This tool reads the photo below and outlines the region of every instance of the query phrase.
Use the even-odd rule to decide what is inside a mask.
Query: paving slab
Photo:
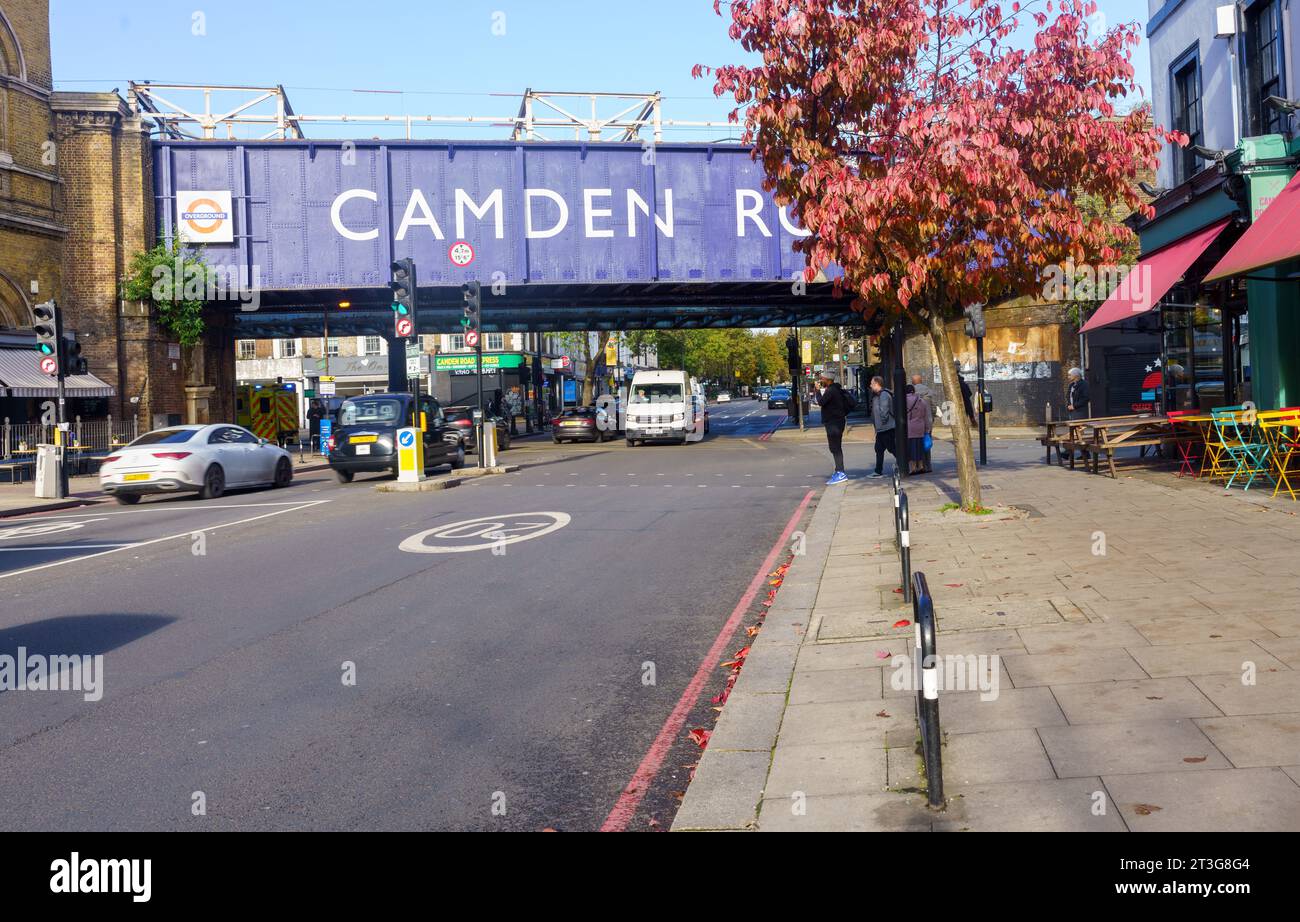
[[[1264,671],[1256,673],[1252,684],[1244,684],[1240,675],[1228,674],[1194,677],[1190,680],[1226,716],[1273,714],[1285,712],[1300,713],[1300,670],[1274,672]],[[1214,715],[1188,715],[1193,716],[1218,716]]]
[[[781,745],[845,742],[870,742],[884,749],[886,732],[892,730],[912,731],[915,725],[914,708],[906,707],[906,701],[895,707],[883,701],[863,701],[791,705],[787,707],[779,740]]]
[[[945,794],[949,796],[960,792],[964,786],[1001,782],[1051,779],[1056,777],[1037,733],[1032,729],[1014,729],[948,734],[942,753]]]
[[[785,694],[759,693],[749,693],[737,690],[732,693],[727,700],[709,741],[709,748],[719,751],[726,750],[748,750],[770,752],[775,742],[785,706]]]
[[[702,759],[673,822],[673,830],[706,829],[744,829],[753,825],[762,796],[770,759],[770,752],[729,752],[715,751],[708,760]]]
[[[1274,639],[1262,639],[1255,641],[1257,645],[1264,649],[1273,656],[1293,669],[1300,669],[1300,637],[1286,637]]]
[[[894,656],[911,650],[911,640],[896,639],[888,642],[812,643],[806,643],[800,650],[796,663],[796,671],[850,668],[877,665],[884,661],[876,655],[882,651]]]
[[[801,671],[796,672],[790,686],[789,704],[804,704],[828,702],[877,700],[882,698],[882,669],[878,667],[861,667],[846,669]]]
[[[1273,637],[1273,633],[1256,621],[1244,615],[1237,614],[1221,615],[1206,617],[1173,617],[1131,622],[1133,627],[1151,644],[1180,644],[1229,640],[1244,640]]]
[[[1186,676],[1221,673],[1242,673],[1248,663],[1253,663],[1257,671],[1270,668],[1285,669],[1285,665],[1252,641],[1215,641],[1206,643],[1163,644],[1130,649],[1131,655],[1151,677]]]
[[[1093,649],[1116,648],[1147,644],[1147,640],[1130,624],[1123,622],[1108,623],[1052,625],[1020,628],[1018,634],[1027,653],[1040,654],[1075,653]]]
[[[1234,766],[1241,768],[1275,766],[1294,764],[1300,749],[1300,713],[1214,718],[1196,720],[1197,725]]]
[[[773,753],[771,769],[766,786],[766,797],[771,798],[788,797],[797,791],[811,797],[831,795],[880,792],[887,787],[887,751],[864,742],[838,743],[793,745],[778,745]]]
[[[1147,674],[1127,649],[1119,648],[1104,648],[1068,653],[1049,653],[1006,656],[1003,660],[1015,686],[1020,687],[1115,680],[1147,678]]]
[[[1130,721],[1089,725],[1040,728],[1038,732],[1058,776],[1068,777],[1147,772],[1152,770],[1179,771],[1200,771],[1233,766],[1190,718],[1158,721]]]
[[[1115,722],[1218,716],[1222,712],[1185,676],[1146,680],[1067,684],[1052,686],[1051,690],[1069,722],[1077,725]]]
[[[962,789],[957,796],[951,796],[945,813],[939,815],[934,822],[934,831],[954,831],[1117,832],[1126,830],[1120,813],[1107,796],[1101,779],[1096,777],[1065,779],[1047,779],[1006,783],[973,785]]]
[[[1242,832],[1294,832],[1300,829],[1300,786],[1283,771],[1273,768],[1252,768],[1194,772],[1161,772],[1103,776],[1103,780],[1129,828],[1134,831],[1165,832],[1237,831]]]
[[[807,797],[802,803],[802,813],[797,813],[794,808],[796,802],[790,798],[765,799],[762,804],[758,824],[759,831],[778,832],[853,832],[930,831],[934,816],[926,807],[922,796],[891,793]]]
[[[1001,688],[996,698],[987,701],[980,692],[940,693],[941,727],[949,735],[981,732],[1030,729],[1039,727],[1064,725],[1068,722],[1049,687]]]

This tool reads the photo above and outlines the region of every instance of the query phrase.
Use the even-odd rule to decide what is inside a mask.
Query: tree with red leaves
[[[1134,188],[1139,170],[1153,168],[1161,145],[1179,136],[1152,129],[1147,106],[1120,115],[1116,107],[1136,87],[1130,55],[1139,38],[1136,24],[1121,25],[1095,37],[1089,31],[1096,3],[1065,0],[1036,11],[979,0],[730,0],[730,35],[762,63],[695,69],[695,76],[714,72],[716,93],[734,98],[733,121],[745,120],[745,137],[765,166],[768,187],[781,205],[790,204],[810,234],[795,244],[808,258],[807,279],[829,263],[838,264],[863,316],[903,317],[928,333],[939,362],[945,394],[952,407],[963,406],[945,323],[971,302],[989,303],[1042,290],[1042,272],[1051,265],[1112,264],[1118,257],[1115,223],[1080,210],[1080,196],[1109,208],[1147,209]],[[963,508],[974,511],[982,504],[967,417],[951,413]]]

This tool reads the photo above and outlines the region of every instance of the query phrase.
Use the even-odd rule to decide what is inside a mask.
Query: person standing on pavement
[[[933,423],[937,413],[938,405],[938,396],[928,385],[924,384],[922,375],[915,373],[912,377],[912,384],[916,394],[927,405],[927,422],[924,434],[930,436],[932,441]],[[922,473],[932,473],[931,449],[925,449],[923,457]],[[923,437],[922,442],[926,442]]]
[[[1076,366],[1068,370],[1069,385],[1068,383],[1066,405],[1069,420],[1085,419],[1088,417],[1088,405],[1090,398],[1087,385],[1081,369]]]
[[[961,391],[964,408],[968,420],[973,423],[975,422],[975,416],[972,401],[972,391],[962,375],[960,363],[955,361],[954,364]]]
[[[875,470],[870,476],[877,478],[884,476],[884,458],[886,451],[894,455],[897,466],[897,456],[895,444],[895,424],[894,405],[892,392],[884,387],[884,379],[880,376],[874,376],[869,384],[872,393],[871,404],[871,416],[876,435],[875,440],[875,453],[876,457]]]
[[[815,399],[821,411],[821,418],[826,431],[828,444],[835,465],[832,477],[827,481],[827,485],[833,485],[845,482],[848,478],[844,470],[844,462],[842,448],[842,439],[846,423],[846,417],[856,406],[855,402],[836,381],[834,372],[828,370],[821,372],[818,380]]]
[[[928,403],[916,393],[915,385],[909,383],[906,387],[905,403],[907,418],[907,428],[909,463],[909,474],[925,474],[926,468],[924,441],[931,419]]]

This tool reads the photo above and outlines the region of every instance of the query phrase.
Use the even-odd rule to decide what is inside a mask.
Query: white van
[[[681,370],[644,370],[636,372],[629,390],[625,419],[625,434],[628,445],[657,440],[670,440],[682,443],[702,440],[709,429],[704,392],[696,381]]]

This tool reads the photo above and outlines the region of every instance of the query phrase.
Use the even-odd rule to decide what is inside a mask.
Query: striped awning
[[[19,398],[52,398],[57,396],[57,383],[55,379],[41,372],[38,365],[39,357],[35,350],[0,348],[0,396]],[[69,376],[65,382],[65,393],[68,398],[93,398],[114,396],[114,389],[92,374]]]

